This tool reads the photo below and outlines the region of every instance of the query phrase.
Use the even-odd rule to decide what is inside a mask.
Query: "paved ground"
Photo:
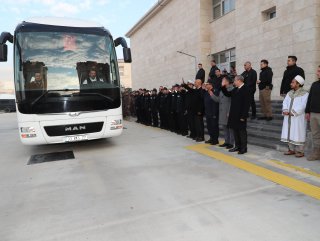
[[[121,137],[112,139],[73,144],[41,146],[34,147],[24,146],[19,143],[15,114],[0,114],[0,194],[0,241],[81,241],[85,240],[96,241],[255,241],[303,241],[320,241],[319,223],[320,219],[320,200],[310,196],[320,194],[320,175],[320,162],[309,162],[292,158],[284,159],[282,154],[271,150],[250,146],[248,155],[240,157],[246,165],[251,164],[282,175],[281,180],[289,183],[291,179],[302,181],[301,187],[305,187],[306,194],[288,188],[261,177],[258,173],[252,174],[250,168],[243,171],[232,165],[240,161],[238,155],[230,155],[223,150],[215,147],[197,146],[187,150],[187,146],[196,145],[192,141],[174,134],[129,122],[125,123],[127,128]],[[76,159],[32,165],[27,165],[30,155],[73,149]],[[201,148],[206,150],[205,154],[198,153]]]

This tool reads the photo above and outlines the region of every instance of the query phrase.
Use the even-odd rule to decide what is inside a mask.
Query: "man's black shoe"
[[[220,143],[217,141],[213,141],[209,144],[214,145],[218,145]]]
[[[219,145],[219,147],[227,147],[229,145],[226,143]]]
[[[268,121],[272,121],[273,119],[273,117],[267,117],[266,120]]]
[[[230,148],[229,152],[236,152],[240,151],[240,149],[236,147],[231,149]]]
[[[230,144],[229,143],[226,147],[227,150],[228,148],[228,150],[233,148],[234,146]]]
[[[196,138],[196,142],[203,142],[204,140],[204,138]]]
[[[251,116],[250,120],[251,119],[252,120],[256,119],[256,116]]]
[[[266,120],[268,118],[266,117],[259,117],[258,120]]]
[[[241,150],[237,153],[240,155],[247,153],[247,152],[246,148],[245,150]]]
[[[212,140],[210,139],[204,142],[207,144],[211,144],[212,142]]]

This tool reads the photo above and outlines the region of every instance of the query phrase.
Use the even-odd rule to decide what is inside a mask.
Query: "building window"
[[[211,57],[215,60],[217,65],[221,71],[222,71],[226,70],[229,74],[230,73],[231,67],[236,67],[236,49],[234,48],[232,49],[214,54],[211,55]]]
[[[266,21],[270,20],[271,19],[276,18],[276,8],[275,6],[273,7],[268,9],[262,12],[263,20]]]
[[[230,12],[235,9],[235,0],[212,0],[213,8],[213,19],[216,19]]]

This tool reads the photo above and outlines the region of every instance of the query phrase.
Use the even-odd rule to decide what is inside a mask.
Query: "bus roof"
[[[86,28],[93,27],[97,27],[99,28],[104,27],[101,24],[93,21],[83,20],[70,18],[52,17],[35,17],[26,20],[23,22],[31,23],[49,25],[56,26],[75,27],[82,27]]]

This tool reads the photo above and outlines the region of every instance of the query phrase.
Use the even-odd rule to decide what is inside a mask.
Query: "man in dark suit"
[[[201,63],[199,63],[198,66],[199,69],[196,75],[196,78],[194,79],[201,79],[202,83],[204,83],[205,79],[205,70],[203,68]]]
[[[303,76],[301,77],[305,78],[305,74],[303,69],[302,68],[297,66],[296,61],[297,63],[297,57],[295,56],[288,56],[287,65],[287,67],[285,71],[284,70],[283,78],[281,83],[280,94],[283,97],[285,97],[287,93],[291,90],[291,83],[294,78],[298,75]]]
[[[249,103],[251,107],[251,113],[252,111],[251,118],[252,119],[256,119],[256,109],[255,98],[254,98],[256,90],[257,80],[257,73],[252,67],[251,62],[247,61],[244,65],[244,67],[245,71],[241,74],[243,76],[244,80],[244,84],[248,87],[249,93]]]
[[[222,87],[222,91],[225,96],[231,97],[231,105],[228,120],[228,127],[232,129],[234,133],[235,144],[235,148],[229,150],[229,152],[238,152],[238,154],[243,154],[247,152],[247,122],[249,107],[249,91],[248,86],[245,85],[243,76],[239,75],[235,77],[234,84],[236,88],[229,92],[227,89],[229,84],[223,80]]]
[[[192,88],[191,88],[187,85],[183,83],[182,86],[188,90],[191,94],[192,99],[191,100],[190,106],[190,110],[193,120],[194,130],[195,134],[194,139],[198,142],[203,142],[204,140],[204,124],[203,120],[204,112],[204,104],[203,95],[204,89],[202,89],[202,81],[198,78],[195,82],[193,90]]]
[[[209,81],[213,81],[216,76],[215,72],[218,68],[216,64],[216,61],[215,60],[211,60],[211,68],[209,73],[209,77],[208,79]]]

